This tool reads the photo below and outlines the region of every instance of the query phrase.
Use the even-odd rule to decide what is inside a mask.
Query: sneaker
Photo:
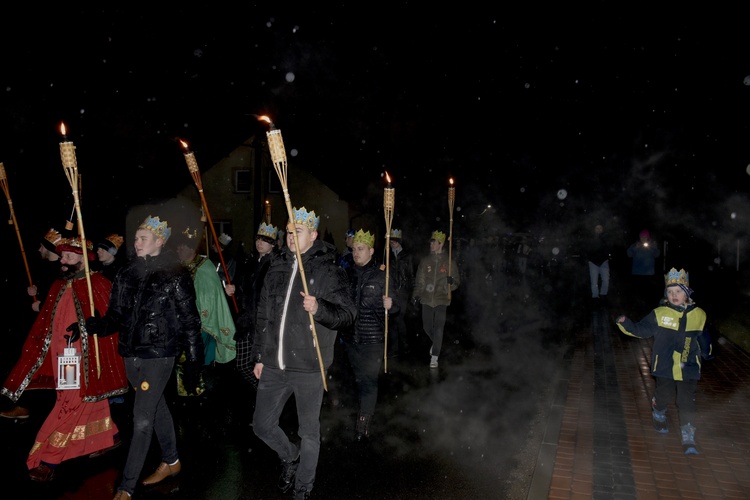
[[[29,418],[30,414],[28,409],[20,406],[16,406],[10,410],[6,411],[0,412],[0,417],[11,419],[17,419],[24,420]]]
[[[437,368],[438,366],[438,356],[434,356],[434,354],[431,358],[430,365],[429,363],[430,368]]]
[[[142,481],[142,485],[147,486],[153,485],[158,483],[169,477],[175,477],[181,470],[181,464],[179,460],[171,465],[165,462],[161,462],[154,473]]]
[[[281,460],[282,470],[277,485],[280,490],[285,493],[293,486],[297,469],[299,465],[300,458],[298,453],[296,460],[290,461]]]

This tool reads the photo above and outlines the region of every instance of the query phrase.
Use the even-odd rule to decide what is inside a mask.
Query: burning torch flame
[[[385,175],[385,177],[388,184],[390,185],[391,183],[391,179],[389,175],[386,170]]]
[[[451,179],[450,177],[449,182],[451,185],[451,187],[454,183],[454,181],[452,177]]]
[[[188,143],[187,143],[181,139],[179,139],[179,141],[184,149],[189,152],[189,147]]]
[[[271,129],[271,130],[275,129],[275,125],[274,124],[268,116],[262,115],[263,116],[258,116],[258,120],[261,121],[263,121],[269,124]]]
[[[60,128],[61,134],[64,136],[62,137],[66,137],[66,128],[64,124],[64,123],[61,122]]]

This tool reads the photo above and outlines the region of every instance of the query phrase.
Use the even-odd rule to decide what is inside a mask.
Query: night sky
[[[574,232],[600,221],[617,230],[624,241],[635,238],[641,227],[660,228],[672,237],[694,238],[698,227],[709,242],[719,233],[746,234],[749,176],[750,41],[738,11],[656,13],[651,6],[627,4],[628,12],[616,12],[605,2],[590,3],[586,9],[549,11],[538,6],[490,9],[464,4],[426,9],[408,1],[389,4],[337,3],[335,7],[261,2],[228,7],[150,6],[46,6],[42,17],[37,7],[5,7],[0,78],[0,151],[21,225],[35,235],[69,217],[73,199],[59,159],[59,124],[64,121],[77,148],[78,165],[83,181],[84,219],[94,225],[122,217],[127,206],[167,198],[192,183],[176,138],[189,140],[202,170],[213,164],[248,137],[266,131],[253,115],[268,114],[282,131],[291,162],[314,173],[345,199],[361,204],[365,211],[382,210],[383,171],[390,172],[397,190],[396,225],[405,212],[422,223],[446,225],[446,190],[449,176],[456,178],[458,215],[466,221],[455,229],[466,238],[517,231]]]

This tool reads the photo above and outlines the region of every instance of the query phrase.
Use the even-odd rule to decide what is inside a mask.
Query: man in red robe
[[[46,482],[53,479],[56,466],[63,461],[115,447],[118,430],[111,417],[108,398],[126,393],[128,388],[123,359],[118,353],[118,333],[103,338],[89,335],[84,323],[94,309],[105,315],[108,306],[111,282],[99,273],[90,274],[91,287],[89,292],[81,239],[76,237],[67,239],[55,247],[61,258],[61,264],[69,268],[61,277],[53,282],[40,312],[24,344],[21,357],[8,376],[0,392],[15,403],[26,389],[57,389],[56,403],[37,434],[27,459],[27,466],[31,480]],[[65,347],[74,347],[80,358],[80,389],[58,389],[58,356],[63,356]],[[86,242],[89,261],[96,257],[91,242]],[[91,296],[94,303],[92,309],[90,301]]]

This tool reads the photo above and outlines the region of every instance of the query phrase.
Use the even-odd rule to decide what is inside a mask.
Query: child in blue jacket
[[[701,359],[713,359],[711,338],[706,326],[707,320],[705,311],[697,306],[691,298],[693,290],[689,288],[689,276],[685,270],[672,268],[665,278],[665,295],[662,304],[636,323],[622,314],[616,321],[618,327],[624,334],[638,338],[653,338],[651,373],[655,377],[656,385],[655,395],[652,400],[652,419],[657,432],[668,433],[666,413],[668,403],[676,400],[681,426],[681,437],[685,454],[698,454],[695,442],[696,405],[695,400],[697,382],[700,378]]]

